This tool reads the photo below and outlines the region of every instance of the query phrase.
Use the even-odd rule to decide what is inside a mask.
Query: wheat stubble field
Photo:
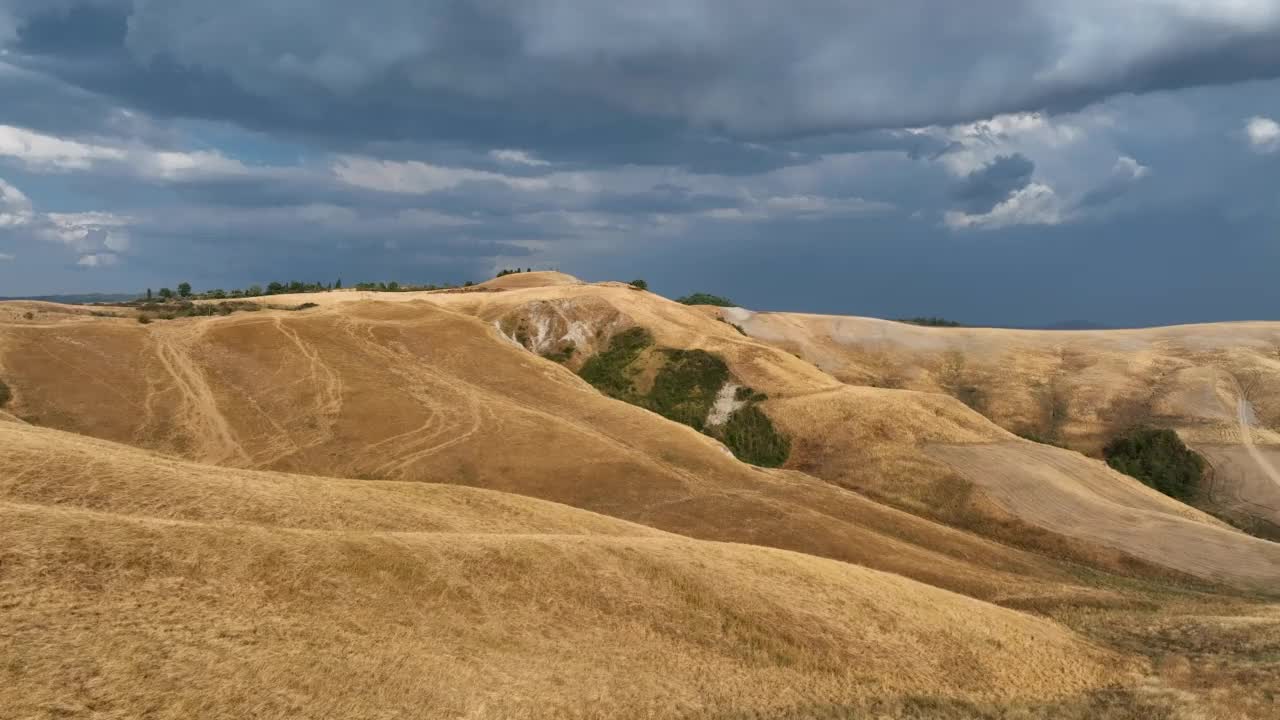
[[[1216,496],[1265,505],[1257,457],[1269,454],[1275,401],[1266,391],[1276,324],[1058,335],[934,328],[688,307],[618,283],[586,284],[557,273],[521,273],[460,292],[382,293],[330,292],[271,299],[317,306],[139,323],[128,308],[111,317],[48,303],[0,303],[0,378],[12,392],[0,415],[0,701],[4,717],[665,718],[883,717],[958,718],[1274,718],[1280,679],[1280,546],[1161,495],[1093,459],[1100,425],[1117,412],[1166,417],[1216,465]],[[742,463],[716,438],[600,392],[576,374],[621,333],[639,326],[662,348],[715,354],[736,383],[761,393],[760,409],[791,442],[787,462],[773,470]],[[1070,396],[1066,412],[1050,417],[1068,450],[1017,438],[1046,393]],[[980,408],[953,397],[956,386],[981,388]],[[1241,422],[1235,401],[1249,401],[1255,416]]]

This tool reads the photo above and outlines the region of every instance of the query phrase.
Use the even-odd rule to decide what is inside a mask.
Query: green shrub
[[[701,350],[660,349],[662,364],[655,375],[653,386],[646,394],[640,394],[633,384],[634,364],[655,341],[645,328],[635,327],[614,336],[606,350],[588,359],[579,372],[580,376],[606,395],[645,408],[722,440],[739,460],[761,466],[776,467],[786,462],[790,449],[790,440],[777,432],[769,419],[755,404],[768,398],[750,388],[738,388],[734,398],[748,405],[735,411],[724,426],[706,428],[706,420],[720,391],[730,379],[729,368],[720,356]]]
[[[729,298],[701,292],[688,295],[677,299],[677,302],[687,305],[704,305],[724,307],[737,307]]]
[[[612,338],[608,349],[595,355],[584,364],[579,373],[582,378],[608,396],[633,402],[638,401],[628,369],[644,350],[653,345],[653,337],[647,329],[637,326],[617,334]]]
[[[11,399],[12,394],[10,389],[4,381],[0,380],[0,408],[4,407]]]
[[[547,351],[542,354],[543,358],[562,364],[568,362],[573,356],[576,351],[575,343],[569,342],[557,350]]]
[[[720,389],[729,379],[729,370],[721,358],[703,350],[665,350],[666,361],[655,377],[653,388],[645,399],[643,405],[669,419],[703,430],[706,419]]]
[[[722,433],[724,442],[738,459],[751,464],[763,467],[779,467],[785,463],[790,454],[790,439],[776,431],[768,416],[753,403],[735,411],[724,427]]]
[[[962,327],[961,323],[949,320],[939,317],[912,317],[908,318],[899,318],[895,322],[933,327]]]
[[[629,283],[630,287],[640,290],[648,290],[648,285],[646,281],[642,279],[635,279]]]
[[[136,317],[139,324],[149,324],[152,322],[152,318],[148,315],[144,314],[141,314]]]
[[[1195,496],[1203,476],[1204,460],[1186,446],[1174,431],[1167,429],[1139,428],[1114,439],[1103,449],[1104,457],[1110,466],[1171,497],[1181,500],[1190,500]]]

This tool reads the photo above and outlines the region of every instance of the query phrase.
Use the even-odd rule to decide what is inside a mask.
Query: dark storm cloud
[[[952,193],[952,198],[961,204],[963,211],[972,214],[986,213],[1013,193],[1027,186],[1035,169],[1035,164],[1022,154],[1012,154],[998,157],[986,165],[974,171],[960,181]]]
[[[730,142],[719,146],[705,138],[776,138],[960,122],[1008,111],[1076,108],[1111,94],[1271,77],[1280,72],[1280,5],[1270,2],[1216,4],[1169,0],[1134,3],[979,0],[963,3],[810,0],[795,6],[764,0],[661,0],[639,5],[577,0],[274,0],[266,13],[260,0],[152,0],[40,3],[7,1],[17,31],[15,52],[28,64],[157,113],[219,118],[258,128],[329,138],[332,142],[439,139],[526,148],[570,158],[622,161],[660,154],[658,162],[757,169],[787,163],[787,156]],[[703,136],[679,146],[692,130]]]
[[[1073,318],[1126,322],[1236,315],[1277,299],[1262,270],[1274,266],[1280,155],[1257,153],[1242,132],[1247,117],[1279,118],[1280,0],[977,0],[947,3],[936,0],[652,0],[642,3],[544,0],[0,0],[0,174],[31,202],[0,236],[0,285],[9,292],[124,290],[187,279],[202,287],[284,279],[478,280],[501,264],[554,265],[597,279],[645,275],[660,292],[719,291],[758,307],[901,315],[948,313],[973,322],[1033,323]],[[128,247],[111,251],[97,222],[115,222]],[[83,213],[84,240],[62,241],[68,214]],[[1131,272],[1151,257],[1160,258],[1156,272]],[[1230,247],[1204,262],[1207,241]],[[110,251],[116,260],[78,264]]]

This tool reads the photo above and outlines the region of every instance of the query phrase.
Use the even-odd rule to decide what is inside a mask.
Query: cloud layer
[[[1141,258],[1195,256],[1196,245],[1227,232],[1240,253],[1273,253],[1280,124],[1280,0],[1200,0],[899,2],[815,0],[800,10],[768,0],[661,0],[638,4],[551,0],[0,0],[0,295],[88,289],[129,289],[190,279],[200,286],[241,284],[294,275],[310,281],[339,275],[425,282],[481,278],[506,263],[558,267],[592,276],[650,267],[659,290],[719,289],[766,306],[827,287],[809,308],[867,312],[894,297],[884,314],[954,307],[981,320],[1013,321],[1017,311],[1062,317],[1122,312],[1149,319],[1169,277],[1225,277],[1232,266],[1198,262],[1112,278],[1085,268],[1076,283],[1141,285],[1149,305],[1101,304],[1077,310],[1049,297],[1017,307],[970,298],[962,275],[880,288],[876,268],[961,251],[1015,274],[1053,273],[1071,244],[1111,237]],[[728,259],[701,264],[707,288],[682,287],[680,266],[713,250]],[[1216,301],[1227,315],[1259,303],[1239,282],[1214,281],[1231,290]],[[863,280],[847,285],[814,282],[835,266]],[[788,267],[792,277],[761,279],[769,267]],[[1013,275],[988,280],[1015,290]],[[737,257],[760,258],[732,272]]]

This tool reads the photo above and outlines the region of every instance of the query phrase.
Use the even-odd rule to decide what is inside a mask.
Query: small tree
[[[281,283],[277,281],[273,281],[268,284],[266,291],[266,294],[271,295],[284,293],[286,287]]]
[[[146,300],[150,302],[153,298],[152,290],[148,287],[146,290]]]
[[[171,299],[174,294],[172,290],[166,287],[159,290],[159,295],[161,299],[167,300]]]
[[[387,290],[390,291],[395,292],[400,290],[400,284],[396,281],[392,281],[387,284]]]
[[[635,279],[629,283],[631,287],[641,290],[647,290],[648,286],[646,281],[642,279]]]
[[[178,292],[179,296],[185,298],[190,296],[192,292],[192,286],[187,282],[183,282],[178,285]]]
[[[253,297],[262,295],[263,291],[260,285],[252,284],[245,290],[244,295],[247,297]]]
[[[334,289],[342,289],[342,282],[341,278],[338,278],[335,283],[334,285]]]

